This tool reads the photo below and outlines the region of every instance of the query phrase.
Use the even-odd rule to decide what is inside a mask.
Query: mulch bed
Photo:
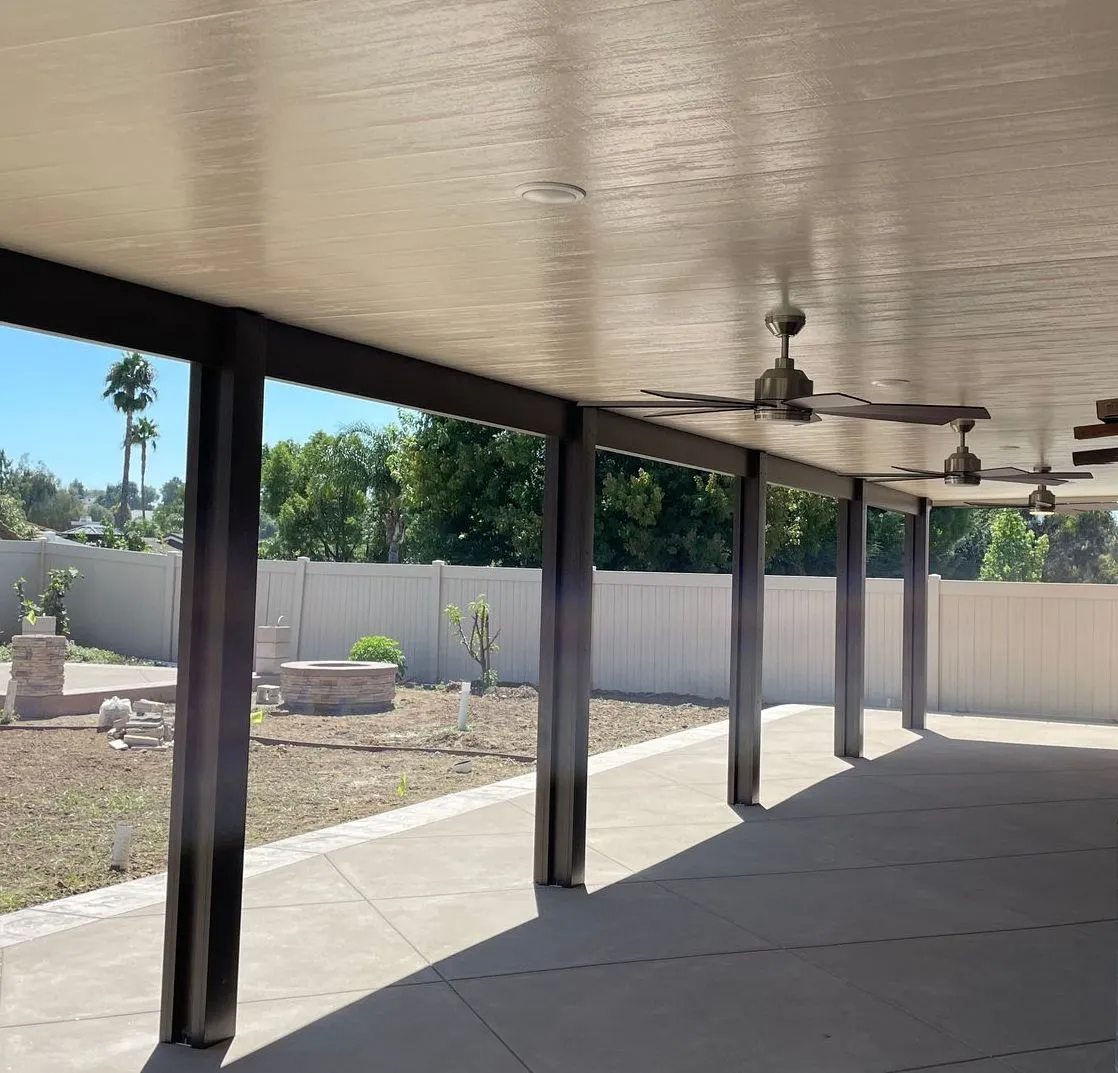
[[[531,687],[502,687],[470,700],[469,730],[457,732],[458,693],[436,688],[398,688],[395,711],[378,716],[314,717],[269,712],[262,723],[253,725],[249,772],[248,843],[253,846],[531,771],[535,748],[537,696]],[[111,751],[104,736],[91,729],[94,717],[81,717],[0,728],[0,913],[165,869],[172,751]],[[685,698],[597,696],[591,702],[590,751],[601,752],[728,717],[725,707]],[[108,870],[114,828],[118,821],[134,825],[131,868],[126,875]],[[472,768],[465,774],[452,770],[466,751]]]

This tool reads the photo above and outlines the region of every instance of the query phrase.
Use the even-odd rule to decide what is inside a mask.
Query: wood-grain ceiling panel
[[[810,316],[793,352],[819,387],[883,397],[871,379],[905,378],[887,399],[985,402],[996,418],[972,438],[987,464],[1069,464],[1071,425],[1089,419],[1095,397],[1118,394],[1118,178],[1118,28],[1111,0],[844,0],[604,0],[331,0],[104,0],[96,5],[11,0],[0,9],[0,96],[20,106],[0,110],[0,244],[229,304],[575,398],[631,394],[648,385],[746,394],[775,351],[760,319],[785,288]],[[949,431],[831,419],[806,429],[770,428],[741,415],[677,419],[676,425],[846,471],[900,464],[937,467],[952,445]],[[515,185],[535,178],[572,181],[588,188],[589,199],[568,211],[526,204],[512,196]],[[1118,475],[1102,471],[1090,494],[1118,493]],[[968,495],[935,485],[925,489],[944,500]]]

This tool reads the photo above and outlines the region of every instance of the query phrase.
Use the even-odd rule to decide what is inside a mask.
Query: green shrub
[[[406,671],[406,659],[399,642],[389,637],[377,635],[359,638],[352,647],[349,658],[353,660],[361,661],[394,663],[397,668],[396,676],[398,681],[402,681]]]

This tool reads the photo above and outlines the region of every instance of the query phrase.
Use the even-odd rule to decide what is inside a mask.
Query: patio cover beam
[[[472,373],[278,322],[272,322],[266,375],[279,380],[339,392],[448,416],[545,436],[561,436],[568,403],[556,397]]]
[[[918,516],[921,511],[921,498],[906,492],[884,485],[871,482],[867,482],[864,487],[864,492],[867,506],[900,513],[910,516]]]
[[[543,524],[543,550],[534,876],[537,884],[569,887],[583,885],[585,872],[593,569],[596,410],[568,407],[565,434],[547,439]]]
[[[736,479],[734,520],[731,610],[731,654],[729,704],[729,759],[728,800],[731,805],[758,804],[760,785],[760,735],[761,731],[766,509],[766,456],[760,452],[746,452],[747,474]]]
[[[735,476],[744,476],[747,466],[747,450],[728,443],[713,440],[662,424],[637,419],[608,411],[600,411],[598,417],[598,446],[603,449],[653,460]]]
[[[920,513],[905,516],[903,563],[902,713],[902,725],[908,729],[921,730],[925,728],[928,693],[928,606],[930,523],[931,505],[928,499],[920,498]]]
[[[211,343],[223,308],[175,294],[0,248],[0,322],[108,345],[207,364],[215,360]]]
[[[553,395],[266,318],[270,329],[266,377],[544,436],[560,436],[569,402]],[[213,362],[211,342],[225,307],[0,247],[0,323],[206,364]],[[678,429],[609,412],[601,412],[598,447],[689,467],[740,476],[746,473],[745,448]],[[843,499],[851,494],[852,478],[804,463],[769,455],[770,482]],[[869,492],[871,504],[912,513],[907,494],[888,488]]]
[[[262,317],[242,311],[225,311],[212,346],[213,363],[191,367],[175,753],[173,767],[160,1040],[202,1048],[232,1037],[235,1031],[249,750],[248,703],[252,686],[265,354],[268,325]]]
[[[836,628],[834,709],[835,727],[835,754],[840,757],[857,757],[863,754],[864,720],[866,552],[867,512],[863,480],[854,479],[851,497],[839,499],[837,526]]]
[[[767,478],[770,483],[832,497],[837,499],[850,498],[853,490],[854,479],[831,471],[782,457],[770,455],[767,470]]]

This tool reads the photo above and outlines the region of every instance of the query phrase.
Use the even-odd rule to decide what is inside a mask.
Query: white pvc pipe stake
[[[458,717],[458,731],[465,732],[468,728],[468,707],[471,690],[471,684],[468,680],[461,683],[461,688]]]
[[[111,866],[112,870],[126,871],[129,863],[130,847],[134,828],[130,825],[117,823],[113,842]]]

